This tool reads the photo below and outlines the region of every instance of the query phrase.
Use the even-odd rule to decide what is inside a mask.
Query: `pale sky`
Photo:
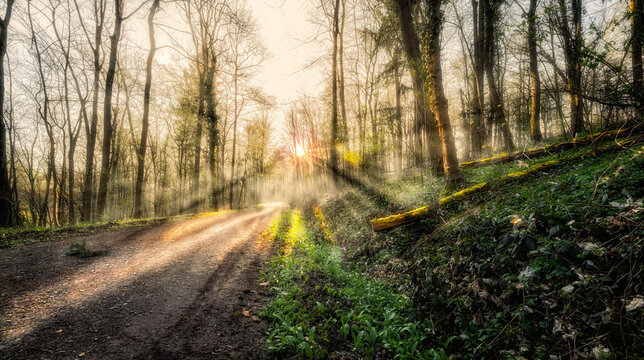
[[[260,28],[260,33],[270,54],[268,59],[260,76],[266,91],[277,98],[279,102],[287,102],[297,97],[299,93],[305,92],[309,95],[315,95],[323,78],[319,68],[303,69],[306,64],[324,51],[324,44],[319,42],[304,43],[305,39],[315,32],[315,28],[308,20],[309,16],[306,1],[296,0],[248,0],[248,4],[252,11]]]

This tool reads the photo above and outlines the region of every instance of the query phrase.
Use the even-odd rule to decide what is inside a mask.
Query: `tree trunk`
[[[490,110],[493,121],[500,133],[503,146],[506,151],[515,151],[515,146],[511,134],[508,122],[505,115],[504,104],[503,100],[497,85],[497,77],[494,76],[494,70],[496,46],[496,38],[495,34],[497,23],[497,13],[499,4],[499,0],[480,0],[484,2],[485,27],[483,56],[485,59],[484,64],[490,95],[489,94]]]
[[[438,129],[427,100],[427,95],[425,91],[425,77],[419,39],[414,27],[411,5],[410,0],[396,0],[399,16],[402,39],[402,44],[408,58],[412,79],[417,110],[417,118],[415,127],[417,143],[417,154],[422,154],[422,148],[419,147],[422,143],[420,132],[423,127],[427,132],[428,148],[431,171],[435,174],[439,174],[441,170],[441,159],[440,155],[441,149]]]
[[[144,178],[145,162],[149,122],[149,113],[151,92],[152,74],[152,67],[156,49],[156,45],[154,29],[154,17],[158,9],[160,0],[154,0],[151,6],[148,16],[148,24],[150,48],[148,54],[146,65],[146,80],[144,90],[144,98],[143,107],[142,126],[140,142],[137,155],[137,173],[135,189],[135,202],[134,217],[138,218],[142,216],[142,205]]]
[[[395,137],[396,145],[395,143],[397,165],[398,169],[403,169],[403,133],[402,120],[401,97],[402,88],[401,83],[400,68],[400,64],[398,52],[394,54],[395,60],[394,70],[395,86],[395,97],[396,101],[395,116],[395,124],[396,128]]]
[[[440,37],[442,21],[441,4],[441,0],[427,0],[427,8],[428,16],[426,49],[427,69],[428,100],[438,124],[442,150],[444,170],[448,184],[453,186],[463,183],[463,177],[459,167],[453,134],[448,111],[448,103],[444,92],[442,76],[440,49]]]
[[[633,79],[632,92],[634,96],[636,115],[639,121],[644,121],[644,74],[642,62],[642,46],[644,42],[644,0],[630,0],[631,24],[631,54]]]
[[[11,200],[11,188],[8,175],[8,168],[6,152],[7,146],[7,140],[4,115],[4,94],[5,90],[4,77],[4,59],[7,49],[7,33],[8,27],[11,17],[14,0],[8,0],[4,18],[0,18],[0,226],[12,226],[15,222]]]
[[[346,110],[345,89],[344,64],[344,28],[346,15],[345,12],[345,0],[341,0],[342,12],[339,33],[339,51],[338,56],[339,76],[338,80],[339,84],[339,101],[341,117],[341,133],[339,137],[341,143],[345,144],[349,142],[348,122]]]
[[[92,204],[94,189],[94,163],[96,139],[97,135],[98,111],[98,101],[100,81],[100,75],[102,68],[102,62],[100,58],[101,53],[100,48],[102,41],[102,33],[104,21],[104,7],[101,10],[95,9],[96,23],[94,45],[93,50],[93,67],[94,69],[92,97],[92,111],[89,124],[85,121],[86,143],[86,150],[84,180],[82,198],[82,209],[81,220],[87,222],[91,221],[92,215]],[[76,10],[80,13],[78,6]]]
[[[473,18],[473,59],[472,63],[473,71],[473,83],[472,114],[471,139],[472,157],[480,157],[482,151],[486,144],[487,140],[483,111],[484,107],[484,77],[483,40],[484,19],[483,14],[483,0],[472,0]]]
[[[542,140],[542,135],[540,127],[540,102],[541,92],[537,58],[536,10],[537,6],[537,0],[530,0],[530,7],[528,13],[528,48],[529,54],[530,74],[532,83],[531,88],[530,123],[530,131],[532,140],[536,142]]]
[[[210,206],[215,209],[218,207],[217,176],[217,147],[219,138],[218,129],[218,116],[216,112],[215,85],[216,58],[214,56],[208,67],[204,89],[206,105],[206,109],[205,118],[207,122],[208,136],[208,162],[211,180],[210,185]]]
[[[231,163],[231,167],[229,201],[229,206],[232,210],[234,206],[234,184],[237,182],[235,178],[236,147],[237,128],[238,116],[238,73],[236,67],[234,77],[234,109],[233,128],[232,126],[233,134],[232,148]]]
[[[335,0],[332,35],[333,39],[332,62],[332,72],[331,76],[332,88],[332,109],[331,124],[330,149],[330,157],[329,161],[333,179],[337,183],[339,179],[337,174],[338,170],[338,154],[336,145],[338,140],[338,97],[337,74],[337,55],[338,51],[339,19],[339,12],[340,0]]]
[[[200,177],[201,155],[201,147],[203,131],[203,120],[205,111],[204,108],[204,86],[205,82],[204,77],[205,75],[202,71],[199,75],[198,103],[196,131],[195,138],[195,147],[194,168],[192,190],[192,196],[193,200],[190,204],[198,207],[200,202],[200,197],[199,193],[200,189]]]
[[[110,55],[108,68],[105,81],[105,96],[103,114],[103,131],[102,154],[101,168],[96,212],[98,216],[102,216],[104,212],[107,198],[107,189],[110,171],[110,158],[111,142],[113,134],[112,127],[112,118],[111,113],[113,88],[117,62],[118,50],[118,46],[120,39],[121,28],[123,19],[123,4],[124,0],[115,0],[115,18],[114,31],[110,38]]]
[[[564,45],[564,53],[566,61],[566,66],[567,88],[569,93],[571,137],[575,137],[584,127],[583,120],[583,104],[581,96],[581,61],[580,57],[581,53],[581,13],[582,7],[581,0],[571,0],[572,22],[573,31],[571,31],[568,16],[567,6],[564,0],[559,0],[560,17],[559,18],[559,25]]]

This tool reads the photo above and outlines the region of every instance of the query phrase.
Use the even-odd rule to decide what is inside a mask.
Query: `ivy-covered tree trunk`
[[[416,106],[417,110],[416,117],[416,137],[418,140],[416,150],[417,154],[422,154],[422,144],[420,132],[424,129],[427,133],[427,146],[429,154],[429,164],[431,171],[435,174],[440,174],[442,165],[440,153],[441,153],[439,134],[437,126],[429,105],[427,102],[427,95],[425,89],[425,74],[420,47],[420,41],[416,32],[414,25],[410,0],[396,0],[398,10],[402,39],[402,44],[408,59],[411,73]],[[423,156],[417,156],[417,165],[420,165],[420,160]]]
[[[440,50],[440,37],[442,21],[441,4],[441,0],[427,0],[427,39],[426,43],[427,77],[428,101],[438,125],[441,143],[444,169],[447,181],[452,186],[463,183],[463,177],[459,167],[454,138],[448,111],[448,103],[444,92],[441,63]]]

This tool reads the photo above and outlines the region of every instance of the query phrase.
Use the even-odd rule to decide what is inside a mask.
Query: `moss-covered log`
[[[635,140],[628,140],[620,143],[613,143],[599,147],[590,151],[570,155],[557,160],[553,160],[534,165],[525,170],[508,174],[488,182],[480,183],[452,194],[439,200],[438,204],[425,206],[419,208],[408,212],[375,219],[371,221],[373,231],[381,231],[391,229],[403,225],[415,222],[432,215],[438,207],[444,206],[455,203],[492,188],[519,180],[527,177],[533,174],[554,168],[565,163],[589,156],[596,156],[600,154],[612,151],[633,144]]]
[[[586,145],[599,141],[607,140],[613,138],[618,138],[621,136],[629,136],[635,131],[640,131],[639,126],[628,128],[624,128],[615,130],[600,132],[580,138],[576,138],[570,141],[563,142],[547,145],[543,147],[536,148],[508,153],[503,153],[492,157],[461,163],[460,167],[464,169],[471,168],[475,168],[505,163],[522,159],[530,159],[551,154],[555,152],[563,151],[577,146]]]

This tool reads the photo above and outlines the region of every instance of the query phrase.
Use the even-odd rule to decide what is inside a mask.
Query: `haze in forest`
[[[445,177],[449,186],[457,188],[464,184],[459,162],[532,147],[556,138],[570,139],[579,134],[630,121],[641,114],[641,40],[637,20],[623,1],[540,0],[504,1],[315,0],[231,0],[135,1],[112,0],[8,1],[2,4],[3,137],[0,178],[2,225],[29,224],[47,226],[105,219],[158,216],[249,206],[268,201],[292,201],[326,196],[347,186],[368,186],[374,181],[402,176]]]

